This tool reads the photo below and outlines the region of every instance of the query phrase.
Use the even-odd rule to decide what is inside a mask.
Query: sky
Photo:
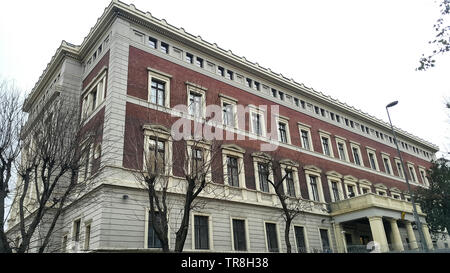
[[[176,1],[124,0],[128,4],[133,3],[137,9],[150,12],[154,17],[166,20],[169,24],[180,27],[191,33],[249,60],[341,101],[387,122],[386,104],[397,99],[400,103],[389,110],[395,126],[439,146],[443,153],[450,153],[450,111],[445,108],[445,99],[450,97],[450,54],[439,56],[436,67],[424,72],[415,70],[423,53],[428,53],[428,41],[434,38],[433,25],[440,14],[438,2],[427,0],[380,0],[376,1],[356,0],[340,0],[256,1],[248,0],[206,1],[202,0]],[[24,0],[3,1],[0,22],[0,76],[12,80],[26,93],[31,91],[62,40],[79,45],[109,4],[110,0],[42,0],[38,1]]]

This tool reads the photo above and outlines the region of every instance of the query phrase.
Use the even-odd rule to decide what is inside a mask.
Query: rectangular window
[[[305,130],[301,130],[302,147],[305,149],[310,150],[311,150],[309,139],[309,132]]]
[[[404,174],[401,163],[400,162],[396,162],[398,172],[400,177],[404,178]]]
[[[255,81],[254,84],[254,88],[258,91],[260,91],[260,83]]]
[[[223,124],[227,126],[231,126],[234,127],[235,123],[233,108],[233,105],[228,103],[224,102],[222,106],[223,118]]]
[[[202,172],[204,167],[204,157],[203,150],[199,148],[193,148],[192,151],[192,167],[191,173],[193,174]]]
[[[91,228],[91,224],[89,224],[85,226],[85,240],[84,244],[85,244],[84,248],[85,250],[89,250],[90,246],[90,242]]]
[[[295,188],[293,176],[293,172],[290,170],[286,170],[286,184],[287,190],[286,188],[287,194],[288,196],[295,197]]]
[[[73,241],[78,242],[80,241],[80,231],[81,223],[81,219],[77,219],[79,220],[74,221],[73,228]]]
[[[383,159],[385,170],[387,174],[391,174],[391,170],[389,160],[388,158],[383,157]]]
[[[331,251],[328,235],[328,231],[325,229],[320,229],[320,233],[322,244],[322,246],[323,252],[328,253],[332,252]]]
[[[148,157],[147,168],[149,168],[149,171],[155,173],[161,173],[159,174],[165,173],[164,168],[165,170],[165,142],[161,140],[152,138],[150,138],[149,141],[149,152]]]
[[[162,52],[166,53],[167,55],[169,52],[169,45],[167,43],[161,42],[161,48],[160,48]]]
[[[276,98],[277,96],[277,90],[272,88],[271,90],[272,94],[272,96]]]
[[[245,220],[234,219],[232,220],[233,226],[233,230],[234,250],[237,251],[245,251],[247,250],[246,239]]]
[[[306,248],[304,229],[303,227],[295,226],[294,227],[295,235],[297,246],[297,252],[300,253],[307,253],[307,246]]]
[[[332,193],[335,201],[339,201],[340,199],[339,194],[338,183],[336,181],[332,181],[331,183],[332,189]]]
[[[65,253],[67,252],[67,244],[68,240],[68,236],[67,234],[63,236],[62,247],[62,252]],[[20,238],[19,239],[20,241]],[[18,243],[17,244],[18,246]]]
[[[299,99],[298,98],[294,98],[294,103],[298,108],[299,106]]]
[[[195,245],[195,249],[209,249],[209,227],[208,223],[210,217],[206,216],[195,215],[194,218],[194,231]]]
[[[411,180],[415,182],[419,182],[417,180],[417,176],[416,178],[414,167],[410,166],[408,166],[410,174]]]
[[[339,124],[341,121],[340,116],[336,114],[336,120]]]
[[[253,83],[252,79],[246,78],[246,83],[247,87],[252,88],[252,81]]]
[[[279,252],[278,241],[277,233],[276,228],[276,224],[270,223],[265,223],[266,229],[266,234],[268,251],[271,252]]]
[[[369,157],[370,167],[375,170],[377,170],[376,163],[376,158],[374,153],[372,152],[370,152],[368,153]]]
[[[190,92],[189,103],[189,113],[194,116],[197,117],[202,117],[202,95],[194,92]]]
[[[344,150],[345,148],[343,143],[338,143],[338,146],[339,156],[341,160],[347,160],[346,157],[345,150]]]
[[[149,46],[154,49],[157,49],[157,39],[153,38],[154,37],[149,37]]]
[[[193,64],[194,58],[195,57],[191,54],[187,52],[186,53],[186,61],[189,63]]]
[[[311,176],[310,174],[309,179],[310,177],[310,183],[312,196],[311,197],[313,201],[320,201],[319,196],[317,181],[317,177],[315,176]]]
[[[239,187],[239,175],[238,164],[238,160],[236,157],[228,156],[227,157],[227,165],[228,179],[228,183],[230,186]]]
[[[279,124],[278,128],[279,132],[280,142],[287,143],[288,143],[287,134],[286,124],[281,122],[279,122]]]
[[[151,94],[150,98],[152,103],[163,106],[165,106],[165,82],[152,79],[151,84]]]
[[[226,77],[227,79],[234,80],[234,75],[233,71],[227,70]]]
[[[358,148],[354,147],[352,149],[354,159],[354,163],[358,165],[361,165],[361,160],[359,155],[359,151]]]
[[[331,156],[329,144],[329,139],[325,137],[322,137],[322,143],[323,149],[323,153],[328,156]]]
[[[283,102],[284,98],[284,93],[280,91],[278,93],[280,100],[282,100]]]
[[[225,76],[225,69],[223,67],[219,66],[218,67],[218,72],[217,73],[223,77]]]
[[[345,185],[347,186],[348,196],[350,198],[355,197],[355,190],[353,185]]]
[[[254,133],[259,136],[262,136],[262,130],[261,115],[257,113],[252,113],[252,119],[253,133]]]
[[[262,163],[258,163],[258,173],[260,185],[260,190],[264,192],[269,192],[269,187],[268,178],[269,172],[268,167],[267,165]]]
[[[149,211],[148,218],[148,238],[147,247],[150,248],[161,248],[162,246],[161,242],[158,237],[155,231],[154,226],[154,225],[158,225],[160,222],[160,217],[161,217],[159,212],[155,212],[155,218],[156,222],[154,224],[152,221],[150,212]]]

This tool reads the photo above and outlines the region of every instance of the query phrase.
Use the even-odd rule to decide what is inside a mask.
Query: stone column
[[[411,222],[407,221],[405,221],[405,225],[407,232],[409,243],[410,248],[414,250],[414,249],[418,249],[418,245],[416,239],[415,234],[413,230]]]
[[[383,223],[382,217],[380,216],[371,216],[373,217],[368,217],[370,225],[372,236],[374,241],[379,244],[381,252],[388,252],[389,250],[387,239]]]
[[[397,223],[397,221],[398,220],[390,218],[389,220],[391,228],[391,237],[394,250],[399,251],[404,251],[404,249],[400,234]]]
[[[347,251],[345,239],[342,226],[340,223],[333,223],[334,227],[335,237],[337,249],[338,253],[346,253]]]
[[[430,248],[430,250],[434,249],[432,241],[427,224],[422,224],[422,230],[425,238],[425,242],[429,250]]]

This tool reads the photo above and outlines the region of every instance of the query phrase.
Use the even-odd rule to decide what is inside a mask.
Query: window
[[[288,141],[286,123],[282,122],[280,122],[278,123],[279,141],[284,143],[288,143]]]
[[[79,242],[80,240],[80,231],[81,223],[81,219],[77,219],[79,220],[75,220],[73,224],[73,231],[72,240],[76,242]]]
[[[231,156],[227,156],[227,169],[228,179],[228,183],[230,186],[239,187],[239,173],[238,162],[238,158]]]
[[[277,96],[277,90],[272,88],[271,90],[272,94],[272,96],[276,98]]]
[[[252,84],[253,80],[252,82],[252,79],[248,78],[246,78],[246,83],[247,87],[252,88],[253,85]]]
[[[155,211],[155,218],[156,222],[154,223],[152,221],[150,212],[149,211],[148,218],[148,225],[147,244],[147,248],[161,248],[162,246],[161,242],[158,237],[156,233],[154,228],[154,224],[156,224],[157,226],[160,222],[160,217],[161,217],[159,212]]]
[[[246,227],[245,220],[237,219],[232,219],[233,237],[233,242],[234,250],[237,251],[246,251],[247,249],[246,236]]]
[[[319,196],[317,181],[317,177],[315,176],[309,176],[310,185],[311,189],[312,196],[311,197],[313,201],[320,201]]]
[[[318,131],[322,131],[319,133],[321,141],[323,153],[325,155],[333,157],[333,153],[332,149],[331,144],[329,133],[320,130]]]
[[[148,68],[149,72],[149,94],[148,101],[154,104],[159,105],[165,107],[170,107],[170,83],[171,75],[166,74],[162,72],[152,69]]]
[[[402,166],[401,161],[399,159],[395,158],[395,162],[397,167],[398,176],[402,178],[405,178],[405,176]]]
[[[192,91],[189,94],[189,111],[190,115],[192,115],[196,117],[202,117],[203,115],[203,95]]]
[[[299,99],[298,98],[294,98],[294,103],[298,108],[299,106]]]
[[[263,136],[264,135],[263,126],[262,116],[261,113],[251,112],[251,116],[252,132],[253,133],[259,136]]]
[[[151,96],[151,102],[158,105],[165,106],[165,82],[159,81],[155,79],[152,79],[151,84],[151,93],[150,98]]]
[[[153,137],[148,140],[148,155],[146,159],[146,166],[151,173],[158,173],[162,174],[165,173],[165,141],[160,139],[154,138]]]
[[[209,216],[194,215],[194,231],[195,249],[209,249]]]
[[[157,39],[153,38],[154,37],[149,37],[149,46],[154,49],[157,49]]]
[[[295,197],[296,195],[294,180],[293,175],[293,171],[291,170],[286,169],[285,171],[286,175],[286,192],[288,196]]]
[[[224,125],[234,127],[235,120],[234,117],[233,105],[225,102],[224,101],[222,105],[223,119],[223,123]]]
[[[227,70],[226,77],[227,79],[234,80],[234,75],[233,71]]]
[[[339,182],[335,181],[331,181],[332,196],[334,199],[334,201],[338,201],[340,200],[340,196],[339,192],[338,185]]]
[[[297,252],[300,253],[307,253],[307,248],[306,244],[304,227],[296,226],[294,226],[294,229],[297,247]]]
[[[359,147],[352,147],[352,150],[354,161],[355,164],[358,165],[362,166],[362,162],[361,160]]]
[[[418,183],[418,181],[415,170],[414,166],[410,163],[408,163],[408,167],[410,176],[412,181]]]
[[[356,196],[355,191],[355,186],[353,185],[346,184],[348,197],[351,198]]]
[[[85,119],[103,102],[105,94],[106,78],[106,73],[101,73],[103,74],[97,78],[93,83],[89,85],[88,90],[85,94],[83,99],[82,102],[82,118]]]
[[[259,163],[257,164],[258,168],[259,186],[261,191],[265,192],[269,192],[269,182],[268,184],[269,169],[268,165],[263,163]]]
[[[66,233],[63,237],[61,250],[64,254],[65,253],[67,252],[67,248],[68,236]],[[20,238],[19,239],[20,241]]]
[[[282,100],[283,102],[284,98],[284,93],[280,91],[278,92],[280,100]]]
[[[165,53],[168,54],[169,52],[169,45],[167,43],[161,42],[161,45],[160,50]]]
[[[80,162],[81,160],[80,169],[78,175],[78,183],[85,181],[89,176],[90,175],[91,151],[92,144],[90,145],[91,144],[84,142],[86,143],[82,143],[81,148],[81,153]]]
[[[254,84],[254,88],[258,91],[260,91],[260,83],[255,81]]]
[[[186,52],[186,56],[185,60],[189,63],[193,64],[194,58],[194,56],[190,53]]]
[[[344,139],[343,139],[336,137],[336,141],[338,150],[339,157],[341,160],[348,161],[348,158],[347,147]]]
[[[225,76],[225,69],[223,67],[219,66],[218,65],[218,69],[217,73],[223,77]]]
[[[192,148],[192,164],[191,169],[192,169],[191,173],[200,173],[203,171],[204,165],[204,153],[203,149],[196,147],[194,148]]]
[[[311,138],[310,128],[305,125],[299,125],[300,132],[301,142],[302,147],[307,150],[313,151],[312,139]]]
[[[322,248],[323,252],[328,253],[332,252],[331,251],[331,249],[328,234],[328,230],[324,229],[320,229],[320,236],[322,244]]]
[[[375,150],[369,149],[367,149],[368,156],[370,167],[371,168],[374,170],[379,170],[378,164],[375,152]]]
[[[279,252],[278,240],[276,224],[272,223],[265,223],[266,234],[267,246],[269,252]]]
[[[91,229],[91,225],[90,223],[85,225],[85,235],[84,246],[84,250],[89,250],[90,248],[90,243]]]
[[[382,154],[382,158],[385,170],[386,173],[392,175],[392,169],[389,157],[387,154]]]
[[[429,186],[429,182],[427,176],[426,177],[426,172],[423,168],[419,168],[419,170],[423,184],[427,186]]]

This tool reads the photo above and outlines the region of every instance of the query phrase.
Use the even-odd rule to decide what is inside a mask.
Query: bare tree
[[[292,246],[290,240],[290,231],[293,220],[298,216],[308,210],[312,210],[312,203],[295,196],[295,181],[293,176],[295,167],[298,168],[298,164],[288,159],[278,160],[273,156],[266,154],[264,154],[260,157],[258,165],[260,169],[258,170],[261,174],[262,182],[271,185],[280,203],[282,211],[282,216],[285,222],[285,228],[284,237],[287,250],[287,254],[292,252]]]
[[[22,159],[18,167],[18,182],[15,201],[18,207],[19,227],[21,238],[21,242],[17,249],[19,253],[28,251],[32,238],[40,224],[43,224],[44,217],[49,224],[37,251],[44,252],[49,243],[56,225],[65,205],[69,202],[72,195],[87,188],[87,181],[79,183],[81,175],[85,175],[87,171],[81,172],[86,165],[92,145],[97,139],[95,131],[82,130],[78,108],[66,103],[62,98],[53,102],[51,107],[40,113],[41,116],[35,118],[32,124],[27,124],[22,133],[24,137],[24,146],[22,150]]]
[[[14,164],[19,156],[21,147],[20,132],[23,124],[24,116],[21,108],[22,104],[20,93],[13,83],[3,79],[0,83],[0,253],[10,252],[12,251],[5,232],[5,222],[7,205],[5,201],[13,187],[11,186],[14,169]]]

